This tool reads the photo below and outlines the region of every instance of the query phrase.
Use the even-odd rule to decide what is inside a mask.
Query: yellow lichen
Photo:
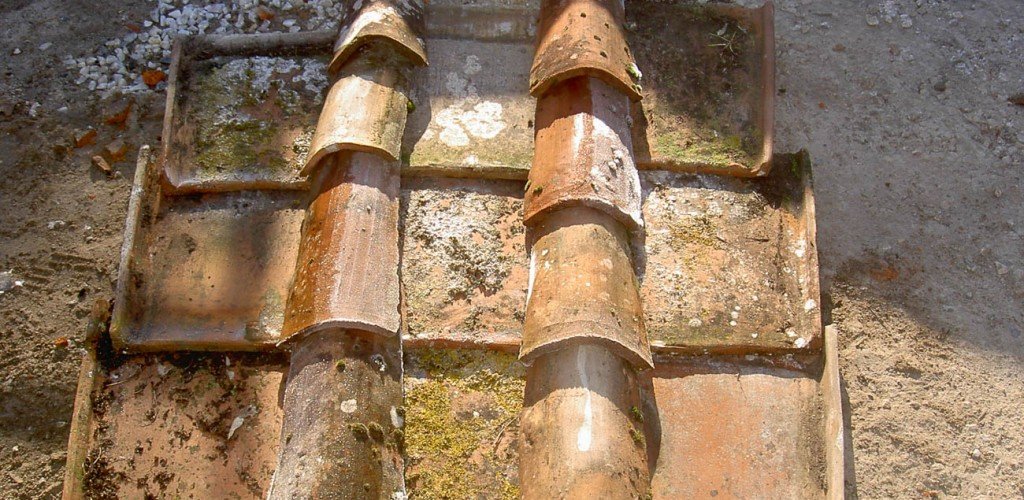
[[[521,367],[512,356],[478,351],[424,350],[413,356],[413,372],[420,370],[427,375],[423,378],[411,378],[407,384],[405,444],[409,459],[410,493],[413,498],[471,498],[480,496],[506,498],[517,498],[518,491],[514,475],[509,476],[507,458],[499,452],[497,444],[503,433],[514,432],[514,424],[522,408],[524,383]]]

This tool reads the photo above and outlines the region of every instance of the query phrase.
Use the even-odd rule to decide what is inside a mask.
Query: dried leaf
[[[112,174],[112,169],[108,162],[100,155],[96,155],[92,157],[92,163],[98,168],[102,171],[107,174]]]
[[[147,70],[142,73],[142,77],[145,84],[151,88],[155,87],[158,84],[166,79],[166,74],[161,70]]]
[[[132,23],[126,23],[125,26],[127,29],[135,33],[141,33],[142,29],[138,24]]]

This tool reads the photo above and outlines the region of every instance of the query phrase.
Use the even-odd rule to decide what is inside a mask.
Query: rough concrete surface
[[[1019,0],[822,2],[779,0],[776,7],[778,74],[777,151],[809,150],[815,165],[823,301],[841,332],[841,357],[851,434],[849,493],[866,498],[941,496],[1012,498],[1024,495],[1024,367],[1024,257],[1024,197],[1021,166],[1024,162],[1024,107],[1007,101],[1024,90],[1024,13]],[[96,54],[107,40],[124,35],[148,16],[156,3],[136,0],[114,2],[3,0],[0,7],[0,272],[0,497],[49,499],[58,495],[84,325],[94,298],[111,296],[135,154],[140,143],[158,144],[164,96],[159,90],[101,99],[101,93],[73,83],[77,76],[62,60]],[[90,161],[100,153],[113,165],[109,176]],[[96,129],[95,143],[74,147],[75,136],[88,143],[87,126]],[[123,123],[116,119],[129,100],[135,102]]]

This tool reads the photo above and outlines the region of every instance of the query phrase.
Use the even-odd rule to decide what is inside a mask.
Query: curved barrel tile
[[[640,369],[653,367],[645,329],[637,282],[631,262],[628,235],[622,226],[598,212],[580,208],[559,210],[533,228],[537,233],[531,252],[531,282],[520,358],[529,362],[546,353],[571,345],[585,343],[602,345]]]
[[[357,0],[347,17],[347,22],[343,22],[328,70],[332,74],[340,70],[358,51],[362,47],[374,42],[383,41],[389,44],[398,53],[404,56],[415,65],[427,65],[427,55],[422,34],[424,30],[424,4],[422,0]]]
[[[538,43],[531,72],[530,93],[539,99],[557,84],[576,77],[591,76],[602,80],[633,100],[641,100],[640,75],[626,41],[623,28],[624,10],[623,3],[618,0],[544,0],[541,5]]]
[[[326,329],[356,329],[393,337],[397,334],[400,321],[398,268],[399,264],[398,232],[399,186],[398,164],[374,154],[355,152],[332,156],[337,163],[322,169],[318,179],[320,193],[311,204],[303,228],[294,280],[286,306],[282,341],[299,334],[307,334]]]
[[[334,82],[329,90],[311,143],[310,152],[302,174],[311,175],[322,160],[332,153],[344,150],[377,153],[391,160],[398,160],[408,112],[408,99],[405,91],[406,79],[400,70],[373,54],[366,54],[373,57],[364,57],[346,66],[341,77]]]
[[[633,231],[643,228],[641,209],[641,191],[639,177],[633,160],[631,139],[628,121],[629,103],[617,90],[594,78],[578,78],[560,85],[538,100],[536,120],[535,154],[525,195],[524,222],[528,226],[543,213],[567,207],[586,206],[603,211]]]

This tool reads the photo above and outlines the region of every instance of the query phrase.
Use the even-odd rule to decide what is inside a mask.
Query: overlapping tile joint
[[[520,487],[524,498],[574,497],[642,498],[655,488],[664,498],[703,482],[690,477],[650,477],[659,466],[689,468],[650,452],[643,415],[659,415],[665,426],[713,428],[716,410],[739,415],[749,402],[727,400],[748,387],[767,387],[758,415],[789,411],[790,427],[758,437],[738,423],[728,443],[763,440],[790,445],[800,431],[800,414],[816,387],[812,380],[766,382],[725,380],[717,366],[691,381],[656,363],[651,344],[662,353],[744,354],[748,352],[812,352],[819,343],[813,208],[805,157],[794,157],[781,185],[699,177],[665,179],[663,171],[640,173],[639,167],[698,171],[715,162],[721,173],[742,177],[765,176],[771,149],[771,112],[762,113],[754,166],[720,154],[709,160],[681,147],[684,112],[673,109],[648,129],[634,123],[648,101],[629,41],[645,39],[627,26],[626,5],[618,0],[541,0],[539,22],[484,22],[440,8],[439,20],[427,18],[423,2],[403,0],[361,0],[350,4],[324,68],[330,79],[317,124],[297,173],[311,192],[296,243],[294,268],[283,303],[279,334],[260,333],[236,342],[278,346],[292,353],[278,466],[268,499],[323,495],[403,497],[402,342],[444,347],[480,344],[491,349],[516,349],[525,367],[525,397],[518,425]],[[482,165],[499,173],[493,177],[526,181],[518,221],[518,193],[507,196],[503,224],[514,214],[520,233],[465,237],[486,239],[496,252],[528,254],[528,272],[518,271],[526,302],[500,288],[520,285],[474,283],[491,300],[506,332],[476,336],[450,332],[408,335],[411,324],[456,295],[409,298],[432,284],[403,282],[409,255],[435,243],[428,237],[415,239],[416,224],[404,210],[403,171],[446,170],[451,177],[481,177],[472,171]],[[513,71],[522,83],[485,81],[509,108],[500,127],[473,83],[452,71],[445,82],[423,72],[428,63],[427,47],[463,47],[459,27],[467,27],[504,53],[496,60],[524,63]],[[676,389],[700,403],[702,393],[721,398],[684,420],[677,404],[695,405],[685,397],[664,396]],[[665,449],[701,450],[691,435],[664,440]],[[441,66],[464,65],[463,75],[479,73],[479,59],[441,60]],[[439,203],[452,213],[470,203],[469,190]],[[698,474],[713,476],[729,468],[727,452]],[[535,35],[535,51],[530,65],[521,38]],[[782,411],[767,404],[773,392],[784,394]],[[417,102],[440,107],[411,117]],[[533,156],[508,154],[503,148],[531,151]],[[278,283],[288,267],[276,266],[273,273]],[[670,101],[667,92],[653,96],[658,104]],[[771,18],[770,3],[756,15]],[[435,270],[414,268],[429,280]],[[483,212],[502,204],[481,202]]]
[[[527,301],[519,357],[529,367],[521,429],[521,489],[526,498],[601,494],[635,499],[651,489],[650,468],[629,409],[642,405],[637,372],[654,368],[632,251],[644,242],[641,182],[634,157],[631,109],[642,96],[641,77],[626,40],[624,4],[615,0],[545,0],[541,3],[535,55],[530,73],[529,91],[537,100],[533,160],[525,190],[523,212],[529,258]],[[410,104],[410,68],[427,63],[422,4],[375,0],[358,5],[344,23],[328,67],[332,80],[302,174],[309,176],[315,194],[302,229],[295,275],[286,305],[281,344],[305,353],[301,338],[367,332],[386,338],[400,333],[399,195],[401,150]],[[580,408],[586,408],[583,427],[567,426]],[[270,496],[299,492],[293,481]],[[284,443],[280,467],[290,464],[289,445]],[[397,488],[377,472],[378,488]],[[301,427],[286,415],[285,428]],[[598,403],[591,401],[595,393],[604,395]],[[286,394],[301,394],[305,387]]]

